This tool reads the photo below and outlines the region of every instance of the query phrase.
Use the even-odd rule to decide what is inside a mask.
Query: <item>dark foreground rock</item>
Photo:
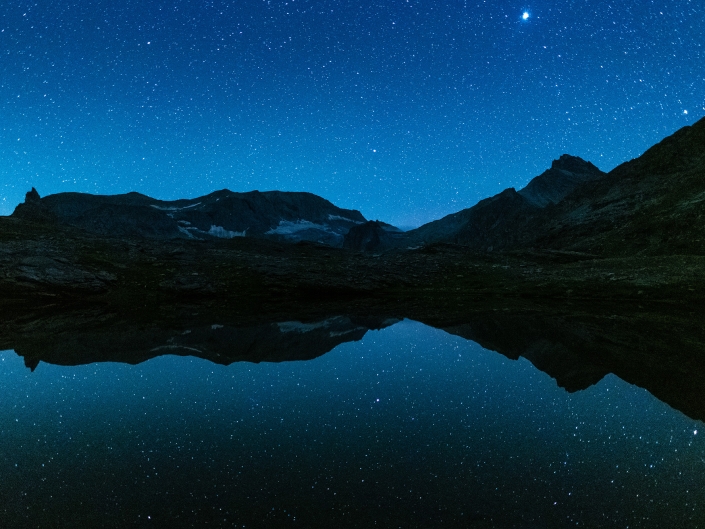
[[[294,244],[245,238],[208,241],[161,241],[138,238],[104,238],[73,228],[0,217],[0,293],[4,299],[31,302],[46,298],[69,300],[99,300],[111,304],[140,302],[144,299],[174,299],[200,297],[241,300],[242,306],[269,302],[296,303],[303,299],[362,297],[393,298],[401,294],[424,300],[462,291],[469,300],[495,298],[650,300],[687,304],[703,299],[705,280],[705,257],[694,255],[647,256],[601,258],[580,252],[536,251],[495,254],[475,253],[464,246],[442,244],[427,246],[415,250],[393,251],[382,254],[358,253],[305,242]]]

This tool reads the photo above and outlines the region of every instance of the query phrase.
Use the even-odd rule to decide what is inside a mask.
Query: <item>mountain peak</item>
[[[592,163],[571,155],[564,154],[558,159],[553,161],[550,169],[531,180],[528,185],[518,192],[532,205],[543,208],[552,203],[558,203],[578,186],[584,182],[600,178],[605,174]]]
[[[579,174],[602,173],[594,164],[579,157],[566,154],[562,154],[557,160],[553,160],[551,167],[551,169],[555,169]]]

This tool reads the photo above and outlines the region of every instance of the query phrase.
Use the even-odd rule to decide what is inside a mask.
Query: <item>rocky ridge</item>
[[[480,253],[537,250],[566,251],[605,257],[638,255],[705,254],[705,118],[681,129],[649,149],[641,156],[604,173],[592,164],[576,157],[565,155],[554,161],[551,168],[535,178],[520,192],[510,188],[471,207],[429,223],[393,239],[380,236],[372,251],[412,248],[437,243],[458,244]],[[348,246],[359,250],[370,249],[352,245],[352,239]]]
[[[104,196],[79,193],[61,193],[41,198],[33,188],[27,195],[25,202],[17,207],[12,216],[16,218],[54,223],[80,228],[94,234],[109,237],[136,237],[165,240],[188,239],[196,240],[231,239],[237,237],[255,237],[296,242],[304,240],[340,247],[349,228],[367,222],[359,211],[339,208],[328,201],[310,193],[273,191],[240,193],[224,190],[193,199],[162,201],[134,192],[121,195]]]
[[[577,157],[564,154],[558,160],[554,160],[550,168],[530,181],[526,187],[517,192],[513,187],[493,196],[483,200],[474,206],[429,223],[400,235],[390,236],[377,226],[356,226],[351,230],[344,243],[345,247],[362,251],[381,251],[397,248],[417,247],[440,242],[458,244],[480,251],[499,251],[519,246],[526,237],[517,227],[524,224],[543,209],[559,202],[581,185],[603,178],[605,174],[592,164]],[[366,230],[366,238],[361,235]]]

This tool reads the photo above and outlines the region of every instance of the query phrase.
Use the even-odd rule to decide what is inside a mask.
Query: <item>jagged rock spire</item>
[[[25,203],[27,204],[38,203],[40,200],[40,196],[36,189],[33,186],[30,191],[26,193],[25,199]]]

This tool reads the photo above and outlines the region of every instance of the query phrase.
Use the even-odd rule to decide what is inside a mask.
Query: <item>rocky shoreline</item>
[[[300,301],[302,296],[313,298],[404,296],[423,300],[457,294],[472,301],[492,297],[579,299],[646,300],[685,304],[701,300],[705,291],[705,257],[696,255],[643,256],[602,258],[575,252],[545,251],[528,251],[498,254],[479,254],[462,246],[437,244],[415,250],[393,251],[380,254],[354,252],[311,243],[292,244],[241,238],[231,240],[203,242],[189,241],[170,242],[99,237],[74,228],[0,217],[0,289],[5,300],[27,301],[47,297],[105,300],[192,297],[274,299]]]

